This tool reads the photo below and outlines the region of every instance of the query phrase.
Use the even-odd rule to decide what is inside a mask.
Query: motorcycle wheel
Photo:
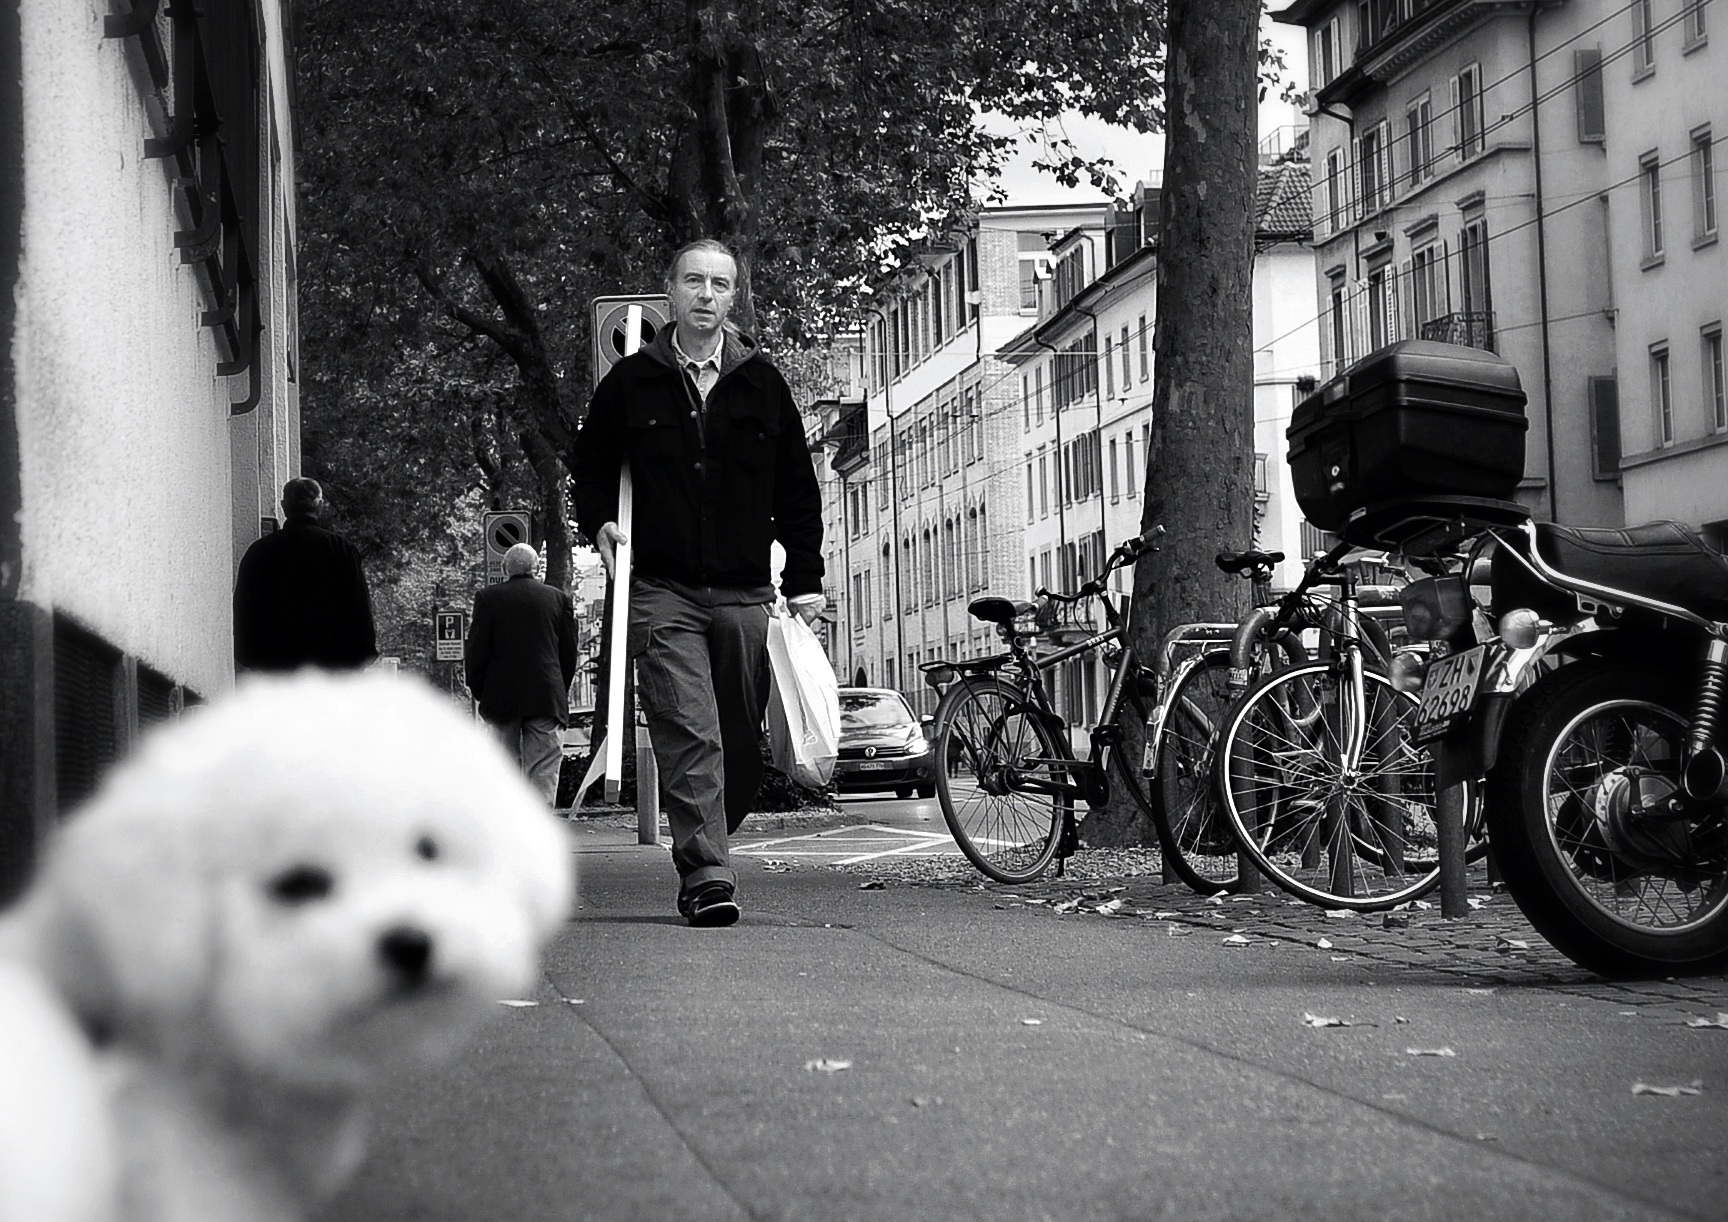
[[[1491,843],[1508,890],[1536,930],[1574,963],[1605,976],[1669,975],[1708,971],[1728,961],[1728,825],[1721,802],[1699,819],[1647,821],[1628,811],[1624,789],[1639,772],[1655,775],[1654,786],[1676,785],[1690,702],[1683,683],[1643,667],[1585,659],[1547,674],[1520,697],[1510,713],[1496,767],[1488,778],[1487,816]]]

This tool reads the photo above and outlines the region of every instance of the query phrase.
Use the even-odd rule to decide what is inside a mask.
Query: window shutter
[[[1598,47],[1574,50],[1574,72],[1578,138],[1580,142],[1601,142],[1605,140],[1605,115],[1602,73],[1602,52]]]
[[[1367,354],[1370,350],[1372,332],[1369,320],[1369,297],[1367,281],[1363,279],[1354,282],[1354,294],[1352,300],[1352,328],[1351,345],[1353,359]]]
[[[1465,158],[1464,141],[1465,126],[1460,103],[1461,93],[1459,77],[1455,76],[1450,79],[1450,112],[1452,116],[1453,137],[1452,150],[1461,161]]]
[[[1419,326],[1414,296],[1415,288],[1415,278],[1413,274],[1413,261],[1406,259],[1398,273],[1402,290],[1397,296],[1397,306],[1402,312],[1402,323],[1397,329],[1397,336],[1402,339],[1420,339]]]
[[[1591,377],[1589,383],[1594,474],[1599,480],[1618,477],[1621,454],[1617,388],[1617,379],[1613,377]]]
[[[1444,300],[1444,314],[1452,314],[1451,271],[1449,257],[1449,242],[1442,241],[1440,249],[1441,253],[1440,277],[1442,292],[1438,296]]]
[[[1351,157],[1347,176],[1350,182],[1348,190],[1352,205],[1349,215],[1352,221],[1365,214],[1367,206],[1360,183],[1361,165],[1361,138],[1353,138],[1351,142]]]

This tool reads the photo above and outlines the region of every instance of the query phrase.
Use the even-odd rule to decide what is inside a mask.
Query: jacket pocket
[[[683,451],[681,423],[677,414],[666,405],[650,402],[632,404],[626,409],[627,451],[633,463],[656,466],[666,466],[679,462]]]

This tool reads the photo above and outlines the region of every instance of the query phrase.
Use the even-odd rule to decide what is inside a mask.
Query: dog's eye
[[[284,904],[295,905],[330,896],[335,883],[329,872],[321,867],[309,865],[298,865],[283,872],[270,881],[268,889],[274,899]]]
[[[418,841],[415,847],[419,857],[427,861],[436,860],[440,854],[440,848],[436,841],[430,836],[422,836]]]

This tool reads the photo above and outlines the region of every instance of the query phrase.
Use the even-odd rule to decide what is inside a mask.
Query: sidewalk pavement
[[[675,879],[665,848],[636,845],[633,831],[586,822],[571,826],[582,894],[528,1007],[505,1007],[458,1063],[396,1086],[382,1102],[367,1165],[320,1222],[426,1219],[610,1219],[1589,1218],[1728,1217],[1728,1030],[1683,1023],[1728,1008],[1721,979],[1609,986],[1569,967],[1531,934],[1503,895],[1491,895],[1468,923],[1412,909],[1410,927],[1385,929],[1372,918],[1334,918],[1274,894],[1215,904],[1157,884],[1144,855],[1081,854],[1067,878],[1012,889],[981,885],[956,859],[878,859],[848,868],[802,864],[779,829],[771,857],[740,841],[742,923],[727,930],[689,930],[672,913]],[[1697,1089],[1700,1094],[1634,1095],[1636,1084]]]

